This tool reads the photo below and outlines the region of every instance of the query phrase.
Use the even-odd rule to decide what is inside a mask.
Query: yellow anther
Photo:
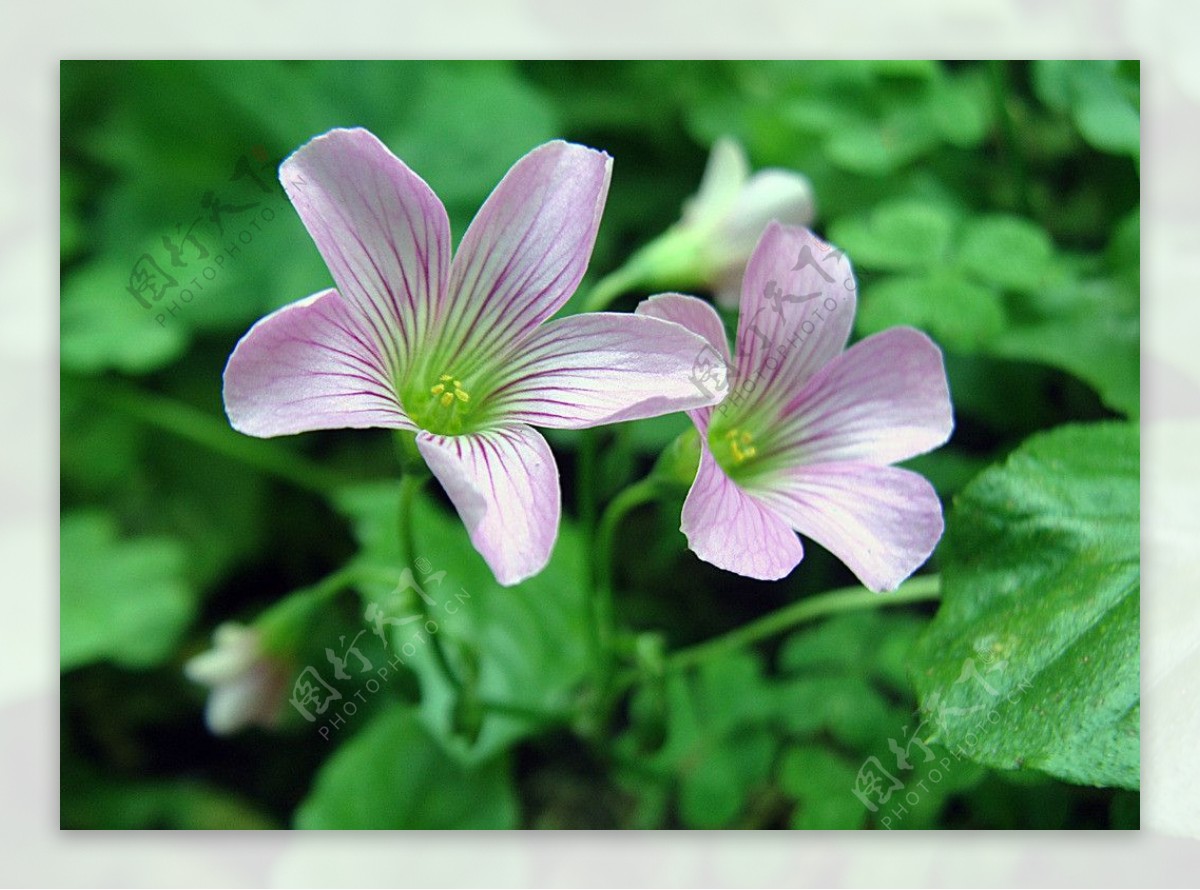
[[[449,382],[455,379],[449,374],[442,374],[439,379],[442,383]]]
[[[448,392],[441,394],[440,403],[443,407],[449,407],[452,403],[454,399],[453,393]]]
[[[439,395],[444,392],[445,388],[444,384],[439,383],[431,388],[431,394],[435,395]]]
[[[752,444],[753,438],[749,432],[740,430],[735,428],[727,432],[725,436],[735,464],[741,464],[757,455],[757,448]]]
[[[460,388],[456,387],[454,395],[458,398],[458,400],[465,403],[465,402],[469,401],[470,397],[468,393]]]

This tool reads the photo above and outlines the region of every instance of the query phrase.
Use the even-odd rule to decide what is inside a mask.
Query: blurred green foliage
[[[445,577],[431,589],[452,655],[476,680],[477,699],[456,705],[425,649],[326,738],[291,710],[280,729],[214,739],[202,724],[203,690],[182,680],[181,667],[225,620],[245,620],[348,563],[368,568],[395,564],[396,468],[391,439],[380,431],[316,433],[269,443],[238,436],[223,418],[220,373],[237,339],[265,312],[329,286],[329,274],[273,177],[280,159],[331,126],[366,126],[427,180],[447,205],[456,241],[494,184],[523,152],[559,136],[605,149],[615,158],[610,196],[585,287],[675,221],[719,135],[738,137],[757,167],[784,166],[809,176],[818,201],[817,228],[854,260],[861,290],[857,337],[900,323],[924,328],[945,348],[957,423],[949,445],[907,464],[930,478],[946,502],[1039,430],[1137,419],[1139,384],[1139,74],[1137,62],[942,63],[890,62],[64,62],[61,69],[62,815],[64,827],[468,827],[1059,828],[1136,827],[1135,793],[1069,785],[1036,771],[995,772],[933,745],[931,761],[915,748],[905,787],[926,786],[900,819],[852,794],[869,759],[896,770],[891,744],[917,731],[912,652],[966,639],[949,626],[973,582],[957,562],[991,546],[968,515],[999,478],[982,476],[947,536],[967,552],[939,549],[930,566],[960,580],[925,642],[932,607],[844,615],[634,687],[614,715],[615,743],[562,719],[593,666],[583,582],[588,545],[578,528],[578,433],[551,434],[562,472],[566,515],[553,561],[544,574],[513,590],[498,587],[437,493],[418,502],[417,553]],[[685,550],[677,496],[631,515],[618,536],[618,607],[631,653],[696,643],[812,594],[853,582],[846,569],[814,545],[793,576],[769,585],[717,572]],[[599,495],[604,499],[643,474],[687,421],[678,416],[600,431]],[[318,636],[291,668],[325,664],[321,652],[364,629],[362,604],[386,603],[394,583],[365,581],[325,605]],[[629,294],[613,308],[630,310],[642,294]],[[1065,474],[1086,441],[1063,456]]]

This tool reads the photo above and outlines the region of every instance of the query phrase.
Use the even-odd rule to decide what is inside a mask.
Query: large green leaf
[[[60,662],[63,670],[106,659],[130,667],[149,667],[165,658],[190,620],[194,606],[192,592],[183,580],[184,554],[182,546],[170,538],[119,539],[115,522],[105,513],[78,512],[65,515],[61,524],[61,631]]]
[[[468,680],[476,699],[541,712],[569,709],[580,684],[592,667],[588,644],[592,615],[585,591],[584,554],[579,535],[564,519],[550,564],[538,575],[514,587],[501,587],[472,545],[458,516],[429,497],[420,497],[415,505],[415,579],[437,604],[430,607],[438,635],[456,670]],[[485,710],[464,723],[462,704],[431,657],[429,646],[414,641],[405,663],[420,674],[422,685],[421,717],[449,749],[469,763],[487,759],[538,728],[538,722],[510,711]],[[375,565],[398,566],[398,485],[385,483],[345,490],[338,506],[353,519],[362,550],[361,558]],[[364,591],[390,616],[401,607],[394,598],[396,583],[382,582]],[[405,656],[404,644],[416,633],[412,624],[394,627],[393,644]]]
[[[498,760],[470,771],[448,756],[430,735],[413,712],[406,707],[398,706],[378,715],[361,733],[341,747],[320,769],[311,792],[296,812],[296,827],[303,829],[509,829],[517,826],[518,808],[506,763]]]
[[[961,493],[949,518],[942,554],[944,603],[914,652],[912,669],[924,712],[943,744],[985,764],[1004,769],[1036,768],[1075,783],[1137,788],[1139,780],[1139,428],[1129,423],[1062,427],[1028,440],[1001,465],[984,472]]]

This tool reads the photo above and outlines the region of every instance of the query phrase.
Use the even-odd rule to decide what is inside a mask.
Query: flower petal
[[[505,365],[503,381],[487,402],[486,411],[509,420],[550,428],[576,429],[673,413],[711,404],[720,396],[705,387],[695,370],[705,351],[712,352],[703,339],[679,325],[656,318],[620,313],[586,313],[545,323],[515,351],[515,358]]]
[[[535,149],[517,162],[488,198],[466,232],[453,263],[449,296],[447,329],[442,342],[448,367],[467,351],[477,355],[495,354],[548,318],[572,295],[581,280],[589,261],[609,185],[611,158],[605,153],[556,140]]]
[[[751,256],[767,225],[773,220],[789,226],[806,226],[812,222],[815,213],[813,189],[806,177],[785,169],[768,168],[755,173],[744,185],[729,208],[720,230],[721,246],[730,260],[735,260],[744,265],[747,257]]]
[[[360,318],[333,289],[281,308],[257,322],[235,347],[224,371],[224,403],[231,425],[240,432],[259,437],[269,437],[322,429],[384,427],[411,430],[416,429],[401,407],[379,346]]]
[[[694,360],[691,377],[697,386],[722,397],[727,393],[729,386],[729,371],[732,365],[727,336],[723,322],[711,304],[695,297],[679,294],[660,294],[641,301],[634,313],[674,322],[701,336],[708,344]],[[687,412],[702,433],[706,433],[713,408],[707,406]]]
[[[903,469],[858,463],[833,463],[795,468],[773,480],[771,490],[754,492],[760,499],[788,521],[796,530],[818,542],[842,560],[869,589],[877,591],[893,590],[928,559],[943,532],[942,505],[930,483],[919,475]]]
[[[462,518],[473,543],[502,585],[511,586],[541,571],[547,563],[558,533],[561,505],[558,471],[547,442],[537,431],[523,424],[461,436],[449,437],[420,432],[416,444]]]
[[[326,262],[343,299],[361,315],[376,341],[386,345],[385,354],[394,377],[407,366],[417,347],[436,325],[445,291],[451,253],[449,223],[445,208],[428,185],[365,129],[337,129],[311,140],[282,163],[279,178]]]
[[[713,144],[697,193],[687,201],[683,209],[682,220],[685,225],[715,226],[737,199],[738,193],[749,177],[750,172],[749,161],[744,150],[737,141],[729,137],[721,137]]]
[[[929,451],[947,440],[953,428],[952,410],[941,350],[924,334],[911,328],[894,328],[862,340],[828,364],[808,381],[800,395],[787,407],[772,440],[787,443],[780,452],[789,456],[792,464],[858,461],[885,465]]]
[[[765,580],[776,580],[789,574],[803,558],[803,546],[787,523],[740,488],[724,474],[705,444],[697,474],[683,507],[681,529],[688,539],[690,549],[703,560],[723,569],[748,577]]]
[[[804,382],[845,348],[855,313],[855,283],[850,265],[844,254],[837,251],[805,229],[772,223],[767,227],[748,264],[743,283],[736,352],[734,390],[747,393],[747,405],[779,407],[795,396]]]

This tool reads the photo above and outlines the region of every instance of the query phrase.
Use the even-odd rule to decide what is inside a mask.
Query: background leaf
[[[502,829],[515,827],[518,811],[505,764],[501,760],[469,771],[445,754],[409,708],[397,707],[376,716],[358,735],[341,746],[318,773],[313,789],[297,811],[296,827],[303,829]]]
[[[105,658],[129,667],[148,667],[168,656],[193,615],[193,594],[182,579],[185,558],[180,544],[168,538],[119,539],[115,521],[101,513],[79,512],[64,516],[61,526],[62,573],[61,578],[61,629],[60,664],[65,670]]]

